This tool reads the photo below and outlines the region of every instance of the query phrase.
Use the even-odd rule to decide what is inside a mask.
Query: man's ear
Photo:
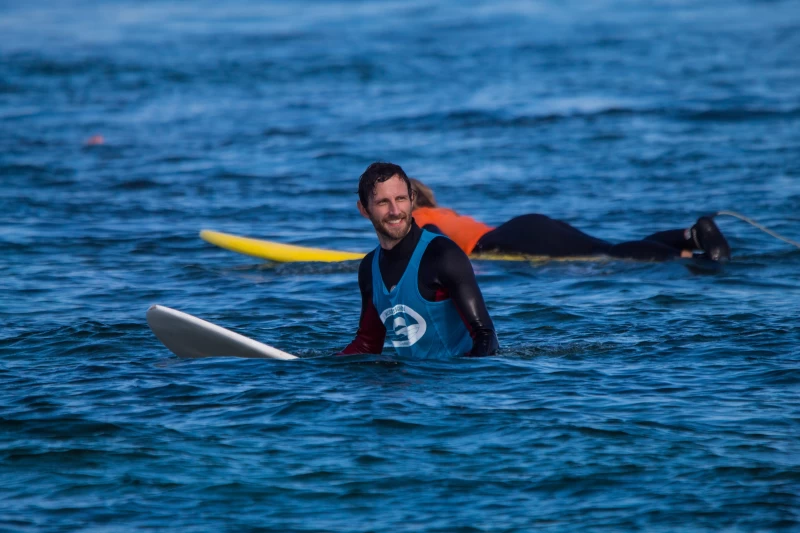
[[[357,202],[357,207],[361,215],[365,218],[370,218],[369,214],[367,210],[363,205],[359,199]]]

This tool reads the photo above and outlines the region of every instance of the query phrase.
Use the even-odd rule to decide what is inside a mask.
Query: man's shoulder
[[[464,260],[469,261],[468,257],[460,247],[452,240],[444,235],[435,234],[429,243],[424,255],[444,261],[453,260]]]
[[[367,277],[371,277],[371,271],[372,265],[376,250],[372,250],[363,258],[361,260],[358,271],[359,279]]]
[[[376,252],[376,249],[374,249],[369,252],[361,259],[359,268],[364,268],[365,265],[370,266],[373,260],[374,256]]]

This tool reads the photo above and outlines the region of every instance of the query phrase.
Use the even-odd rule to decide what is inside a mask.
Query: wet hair
[[[417,179],[411,178],[411,187],[415,194],[414,199],[414,209],[418,208],[429,207],[433,208],[437,206],[434,194],[430,188]]]
[[[395,176],[399,176],[406,184],[408,188],[409,199],[413,200],[413,193],[411,183],[407,175],[400,166],[386,162],[374,162],[367,167],[360,177],[359,181],[358,192],[359,198],[365,209],[368,209],[368,201],[370,196],[374,195],[375,187],[377,183],[386,181]]]

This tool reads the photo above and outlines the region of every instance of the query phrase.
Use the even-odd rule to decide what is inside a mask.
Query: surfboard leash
[[[730,216],[741,220],[750,224],[764,232],[778,239],[794,246],[800,249],[800,242],[798,242],[783,236],[755,221],[737,212],[726,210],[722,210],[715,213],[713,216]]]

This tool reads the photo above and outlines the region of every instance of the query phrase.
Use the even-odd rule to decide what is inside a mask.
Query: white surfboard
[[[230,356],[248,358],[267,358],[284,360],[297,359],[297,356],[293,355],[180,311],[159,305],[152,305],[148,310],[146,316],[148,324],[158,339],[171,351],[182,358],[198,358],[222,356]]]

